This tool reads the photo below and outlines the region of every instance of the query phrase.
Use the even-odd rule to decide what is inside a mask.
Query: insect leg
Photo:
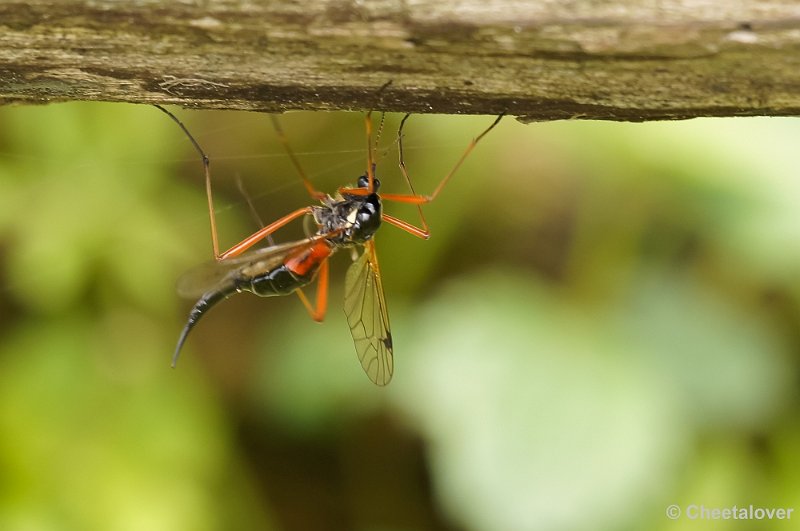
[[[191,142],[195,149],[201,157],[204,169],[205,183],[212,237],[212,245],[215,258],[220,259],[219,246],[213,198],[211,186],[210,161],[198,143],[188,130],[186,126],[173,114],[162,106],[156,104],[155,107],[163,112],[173,120],[182,130]]]
[[[430,195],[420,195],[415,192],[404,161],[402,138],[402,130],[409,115],[405,116],[401,122],[398,134],[399,167],[411,190],[411,194],[381,194],[381,200],[410,204],[414,204],[418,206],[422,227],[417,227],[411,224],[390,216],[384,215],[385,220],[414,235],[423,238],[429,238],[429,229],[421,209],[421,205],[431,202],[436,198],[447,183],[460,167],[464,161],[482,138],[497,125],[505,114],[500,114],[491,125],[475,138],[471,142],[453,167],[445,176]]]
[[[301,289],[297,289],[296,292],[312,319],[318,322],[323,320],[327,310],[327,300],[329,280],[329,262],[326,258],[320,266],[317,282],[317,288],[315,306],[312,306],[308,299]]]
[[[426,240],[430,238],[430,232],[424,217],[420,211],[423,227],[421,228],[416,226],[404,220],[386,214],[382,214],[382,219],[387,222],[413,235]]]
[[[224,252],[216,256],[217,260],[220,261],[229,258],[238,256],[254,245],[291,221],[304,215],[311,214],[313,210],[311,206],[298,209],[266,226],[254,233]]]

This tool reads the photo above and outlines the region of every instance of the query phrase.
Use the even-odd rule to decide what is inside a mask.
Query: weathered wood
[[[793,0],[706,1],[702,0],[578,0],[561,2],[526,0],[295,0],[260,2],[245,0],[194,1],[150,0],[43,1],[0,3],[0,103],[90,100],[178,104],[195,107],[262,110],[311,109],[378,109],[391,111],[494,114],[503,111],[531,120],[590,118],[622,120],[674,119],[701,116],[800,115],[800,3]]]

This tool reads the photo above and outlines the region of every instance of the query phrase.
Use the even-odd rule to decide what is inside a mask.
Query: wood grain
[[[626,120],[678,119],[703,116],[800,115],[800,3],[792,1],[614,0],[558,1],[510,0],[320,0],[255,2],[251,0],[188,1],[134,0],[60,1],[0,2],[0,103],[36,103],[77,100],[178,104],[190,107],[278,111],[290,109],[331,109],[488,114],[504,111],[528,121],[579,118]]]

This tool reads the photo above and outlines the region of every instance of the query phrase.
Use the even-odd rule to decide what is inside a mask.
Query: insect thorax
[[[340,245],[361,244],[371,239],[380,226],[382,206],[378,194],[373,193],[365,196],[347,195],[339,199],[329,197],[324,201],[322,206],[313,206],[313,214],[315,221],[318,225],[318,234],[327,234],[333,232],[338,233],[329,239],[333,242]]]

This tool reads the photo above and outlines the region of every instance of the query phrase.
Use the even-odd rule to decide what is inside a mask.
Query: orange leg
[[[383,221],[385,221],[413,235],[426,240],[430,238],[430,233],[424,218],[420,213],[424,228],[420,228],[410,223],[403,220],[384,213],[382,216]]]
[[[382,194],[380,198],[390,201],[419,205],[431,202],[437,197],[444,187],[461,166],[467,157],[477,145],[479,141],[495,127],[500,121],[505,114],[500,114],[491,125],[475,138],[470,143],[467,147],[451,170],[445,176],[430,195],[419,195],[415,193],[403,158],[402,135],[402,130],[409,115],[406,115],[403,119],[398,133],[399,167],[412,192],[411,194]],[[423,226],[427,229],[423,216],[422,218]]]
[[[169,111],[159,105],[154,106],[166,114],[179,126],[189,139],[196,150],[201,156],[204,168],[205,183],[212,237],[212,245],[215,258],[218,261],[238,256],[254,245],[291,221],[304,215],[312,213],[312,207],[306,207],[296,210],[254,233],[224,252],[220,253],[212,191],[211,187],[210,162],[208,157],[183,123]],[[296,165],[305,183],[313,190],[313,186],[308,182],[298,164]],[[292,160],[296,163],[296,160],[287,145],[286,146]],[[279,136],[283,132],[279,130]]]
[[[418,237],[425,239],[430,238],[430,231],[421,209],[421,204],[426,204],[433,201],[456,172],[481,139],[499,123],[504,114],[500,114],[490,126],[470,142],[468,146],[454,166],[440,182],[430,195],[420,195],[415,192],[404,161],[402,138],[402,131],[409,116],[407,113],[402,120],[398,132],[399,167],[411,191],[411,194],[380,194],[381,200],[417,205],[419,211],[422,227],[418,227],[400,219],[384,214],[382,219]],[[338,191],[343,194],[360,195],[367,195],[370,191],[357,188],[342,188]]]
[[[313,307],[301,288],[295,291],[311,317],[315,321],[320,322],[324,319],[327,309],[327,300],[329,280],[329,262],[326,258],[320,266],[317,282],[317,288],[315,305]]]
[[[417,227],[400,219],[389,217],[385,219],[396,226],[420,238],[427,239],[430,237],[430,232],[421,207],[421,203],[417,203],[417,208],[422,225],[422,229]],[[419,197],[415,191],[404,161],[404,155],[402,137],[402,132],[406,122],[411,114],[406,114],[401,121],[398,131],[397,137],[398,151],[398,166],[409,188],[411,193],[408,197]],[[392,201],[390,193],[388,200]],[[451,172],[455,172],[456,167]]]
[[[216,259],[220,261],[240,255],[254,245],[291,221],[299,217],[312,213],[312,207],[304,207],[294,211],[274,222],[264,227],[222,253],[216,255]]]

